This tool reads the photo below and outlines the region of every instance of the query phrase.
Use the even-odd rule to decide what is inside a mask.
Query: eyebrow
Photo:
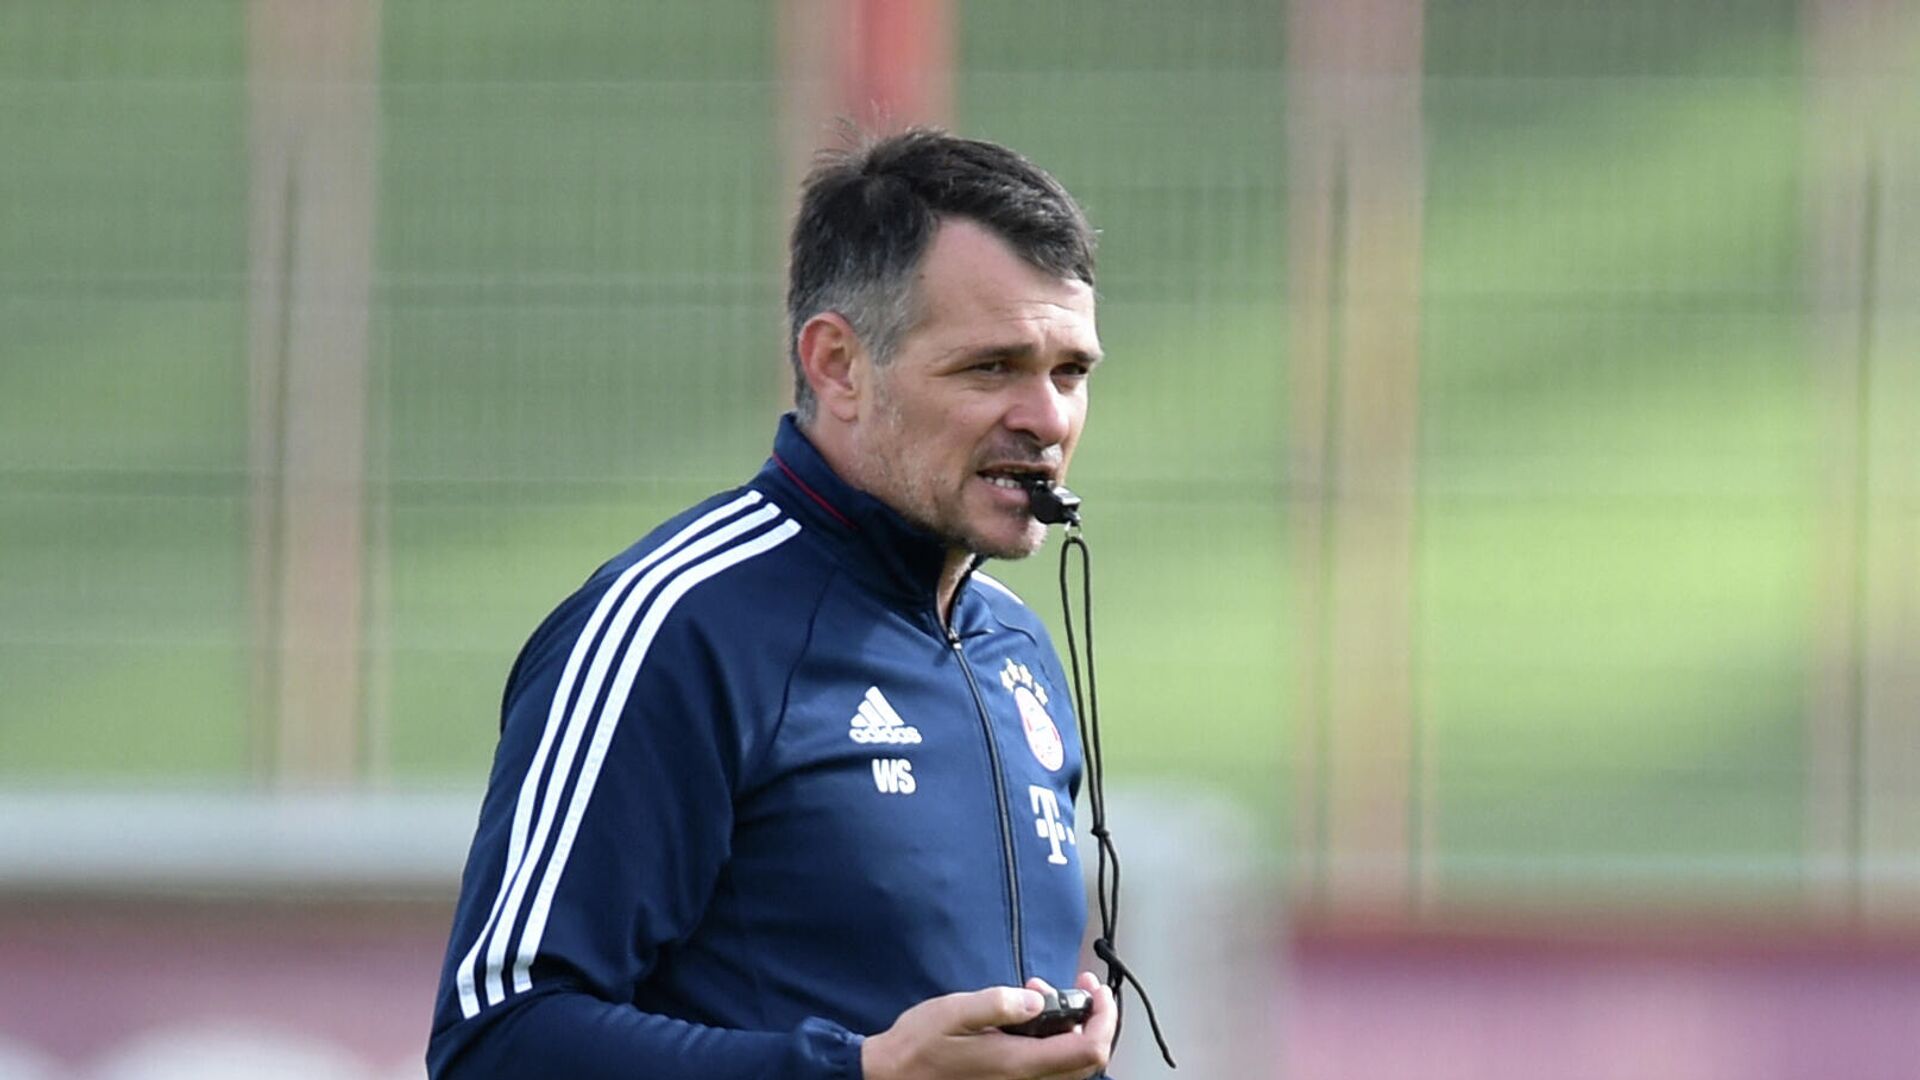
[[[1025,342],[985,346],[960,353],[957,359],[963,363],[989,359],[1000,359],[1013,360],[1032,355],[1033,351]],[[1065,352],[1066,357],[1091,369],[1102,360],[1102,353],[1068,348]]]

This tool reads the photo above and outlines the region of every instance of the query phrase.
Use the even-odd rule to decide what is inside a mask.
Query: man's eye
[[[976,364],[972,370],[985,374],[997,374],[1003,372],[1008,368],[1005,360],[989,360]]]

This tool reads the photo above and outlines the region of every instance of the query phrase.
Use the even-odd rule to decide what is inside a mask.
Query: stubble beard
[[[965,513],[966,486],[973,477],[972,471],[959,478],[945,509],[939,494],[944,478],[917,464],[919,460],[913,452],[915,439],[895,401],[883,391],[876,398],[877,415],[886,433],[885,444],[868,458],[874,482],[868,485],[869,490],[915,526],[935,536],[949,548],[988,558],[1007,560],[1022,559],[1035,553],[1045,541],[1045,528],[1027,510],[1017,513],[1024,526],[1019,540],[1012,544],[997,541],[969,527]]]

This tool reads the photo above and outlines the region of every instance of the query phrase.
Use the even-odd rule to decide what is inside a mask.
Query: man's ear
[[[823,412],[844,423],[858,419],[866,356],[857,335],[844,317],[834,312],[822,312],[811,317],[799,331],[797,350],[802,370]]]

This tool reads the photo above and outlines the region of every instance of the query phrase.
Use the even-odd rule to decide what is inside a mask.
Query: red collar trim
[[[850,530],[859,531],[856,525],[803,480],[775,453],[773,459],[783,473],[806,494],[835,519]]]

